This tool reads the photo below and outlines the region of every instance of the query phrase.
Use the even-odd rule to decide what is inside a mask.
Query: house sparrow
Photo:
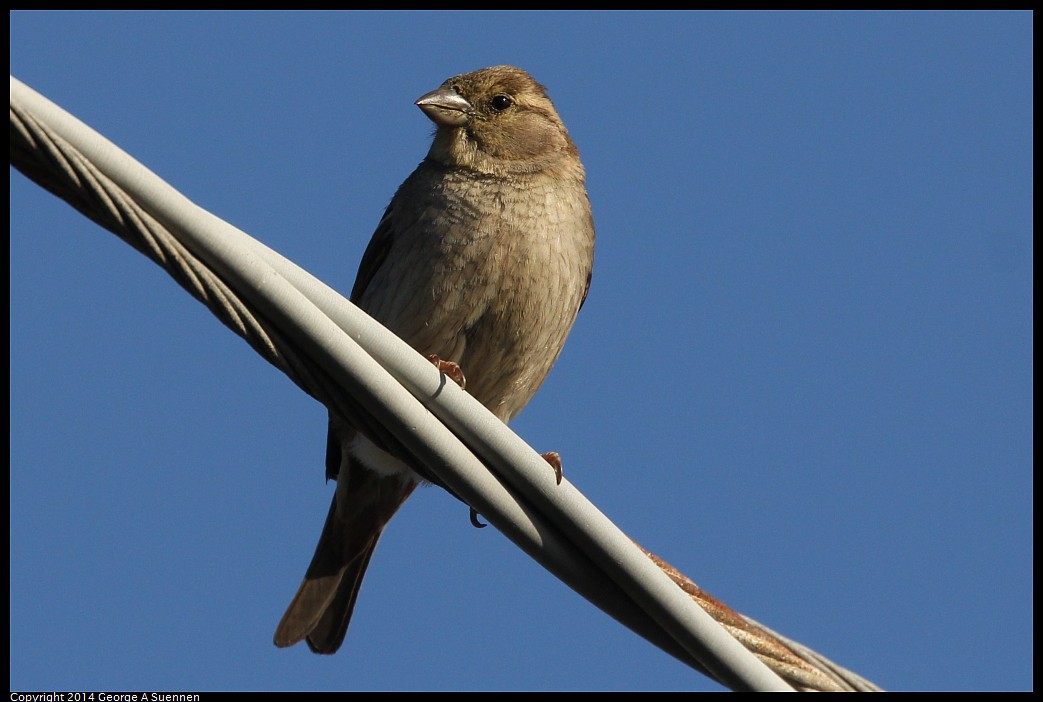
[[[593,261],[594,227],[579,155],[544,88],[526,72],[512,66],[496,66],[451,78],[415,103],[437,127],[429,153],[393,196],[363,256],[350,300],[426,356],[430,356],[445,369],[457,364],[467,376],[466,390],[506,424],[529,402],[555,362],[588,291]],[[282,648],[306,639],[313,652],[334,654],[344,639],[363,576],[385,525],[422,479],[406,463],[388,454],[342,419],[331,415],[327,455],[327,476],[337,478],[336,492],[315,554],[303,582],[277,628],[274,643]]]

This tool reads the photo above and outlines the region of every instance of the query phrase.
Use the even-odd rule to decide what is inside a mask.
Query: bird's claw
[[[552,451],[542,454],[542,456],[547,463],[551,466],[555,473],[556,484],[560,485],[563,478],[563,471],[560,453]]]
[[[430,354],[428,359],[439,371],[454,381],[462,389],[466,389],[466,379],[462,370],[457,362],[441,360],[437,354]]]
[[[562,463],[559,453],[553,451],[542,454],[542,458],[549,464],[554,471],[556,480],[556,484],[560,485],[563,477]],[[472,507],[470,510],[470,520],[472,525],[477,528],[483,528],[488,525],[481,522],[479,518],[479,513]]]

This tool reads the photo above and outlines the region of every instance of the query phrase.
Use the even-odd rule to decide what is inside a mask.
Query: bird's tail
[[[414,482],[393,477],[381,476],[356,465],[349,476],[340,475],[340,480],[350,480],[349,485],[339,485],[316,550],[303,582],[279,624],[274,637],[275,646],[286,647],[305,639],[313,652],[325,654],[335,653],[343,642],[365,572],[384,527],[415,487]]]

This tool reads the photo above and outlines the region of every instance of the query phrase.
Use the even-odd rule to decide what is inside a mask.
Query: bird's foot
[[[552,451],[542,454],[542,456],[547,463],[551,466],[555,473],[556,483],[560,486],[563,476],[563,471],[560,453]]]
[[[428,360],[442,373],[454,381],[462,389],[466,389],[466,379],[462,370],[457,362],[441,360],[437,354],[428,355]]]

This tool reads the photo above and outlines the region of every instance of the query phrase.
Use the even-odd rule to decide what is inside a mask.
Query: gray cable
[[[300,386],[339,412],[373,423],[491,523],[580,594],[664,650],[735,690],[792,690],[781,679],[737,641],[567,481],[559,485],[543,459],[475,400],[449,382],[426,360],[323,283],[278,254],[194,204],[91,129],[11,77],[12,124],[16,115],[30,115],[82,154],[85,160],[129,195],[132,202],[160,225],[152,231],[169,230],[204,265],[191,277],[203,277],[209,267],[223,280],[220,296],[241,296],[247,310],[257,310],[276,330],[263,342],[250,341],[268,360],[290,358],[278,345],[284,338],[308,360],[276,363],[281,369],[315,365]],[[236,323],[221,319],[239,333],[248,312],[235,312]],[[310,386],[328,378],[333,386],[320,393]],[[215,293],[192,293],[201,298]]]

